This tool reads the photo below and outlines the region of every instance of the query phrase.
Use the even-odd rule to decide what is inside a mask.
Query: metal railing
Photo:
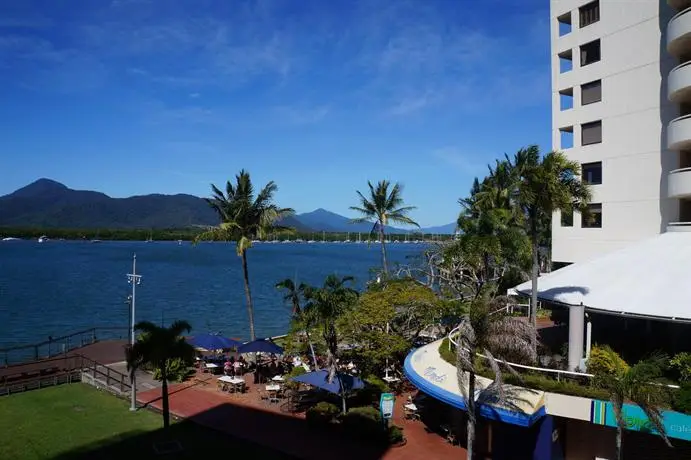
[[[544,368],[524,365],[501,360],[495,358],[494,360],[498,363],[504,364],[513,368],[516,368],[539,372],[547,374],[556,374],[556,380],[561,382],[560,376],[591,379],[596,375],[587,373],[562,370],[550,368]],[[458,335],[458,326],[448,333],[449,345],[449,350],[451,350],[451,344],[458,346],[457,342],[454,337]],[[679,389],[680,386],[671,384],[657,383],[648,383],[657,386],[664,386],[671,389]],[[486,360],[490,360],[488,357],[477,352],[476,355]]]
[[[115,370],[106,365],[90,359],[82,355],[78,355],[80,359],[81,363],[80,369],[82,374],[82,380],[98,388],[102,388],[117,393],[115,394],[123,395],[131,390],[131,383],[130,376]],[[88,381],[83,378],[86,373]]]
[[[128,338],[129,329],[126,327],[94,327],[56,338],[50,337],[46,340],[42,342],[5,348],[0,348],[0,357],[4,366],[20,364],[42,360],[66,354],[71,351],[97,342],[101,340],[111,340]]]
[[[28,363],[5,372],[0,378],[0,395],[6,395],[67,383],[83,381],[99,388],[104,388],[117,394],[123,394],[130,391],[131,385],[129,376],[91,359],[79,354],[43,360],[38,363]]]
[[[560,381],[560,376],[594,378],[593,374],[555,369],[530,366],[501,360],[494,358],[497,363],[508,365],[513,368],[517,368],[549,374],[556,375],[556,380]],[[455,327],[448,335],[449,343],[449,349],[451,349],[451,344],[458,346],[457,342],[455,338],[458,334],[459,327]],[[476,355],[486,360],[490,360],[488,357],[477,352]]]

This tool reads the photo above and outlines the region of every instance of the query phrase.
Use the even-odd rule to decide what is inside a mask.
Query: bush
[[[190,369],[191,363],[179,358],[175,358],[167,361],[166,366],[167,376],[169,381],[180,382],[184,381],[190,373]],[[161,372],[160,368],[153,368],[153,378],[156,380],[161,380]]]
[[[352,435],[362,438],[379,441],[386,440],[387,432],[381,418],[380,412],[376,409],[372,407],[356,407],[349,410],[341,419],[344,429]]]
[[[678,374],[680,383],[681,382],[691,381],[691,353],[686,352],[682,352],[674,356],[670,361],[670,365]]]
[[[619,377],[625,373],[629,368],[628,364],[613,350],[608,345],[603,346],[594,346],[591,350],[590,356],[587,362],[587,372],[595,375],[596,380],[615,378]]]
[[[682,382],[681,386],[676,392],[674,396],[673,403],[673,409],[680,412],[691,414],[691,382]]]
[[[306,373],[305,369],[301,366],[296,366],[288,373],[286,381],[284,385],[286,389],[296,390],[299,386],[299,382],[292,381],[292,378],[297,377]]]
[[[396,444],[400,443],[404,441],[403,428],[393,425],[391,425],[388,430],[388,438],[389,444]]]
[[[306,417],[307,422],[314,425],[326,425],[331,423],[338,415],[340,411],[334,404],[322,401],[307,410]]]

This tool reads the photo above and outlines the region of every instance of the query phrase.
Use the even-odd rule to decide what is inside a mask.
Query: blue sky
[[[356,204],[356,189],[364,190],[367,180],[387,179],[403,183],[406,202],[419,208],[413,215],[423,226],[449,223],[457,217],[459,197],[466,195],[474,175],[484,176],[487,162],[529,144],[539,144],[545,152],[550,146],[549,15],[547,0],[242,0],[106,0],[37,1],[3,0],[0,4],[0,126],[1,147],[0,194],[8,193],[40,177],[49,177],[77,189],[95,189],[116,197],[152,193],[186,193],[207,196],[210,183],[221,184],[245,167],[258,184],[275,179],[280,189],[276,201],[301,213],[320,207],[348,215],[348,206]]]

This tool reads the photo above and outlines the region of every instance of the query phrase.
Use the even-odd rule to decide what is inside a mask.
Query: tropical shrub
[[[596,346],[592,347],[589,358],[587,362],[587,371],[595,376],[596,381],[604,379],[616,378],[622,375],[629,369],[629,365],[610,347],[606,345],[604,346]]]
[[[682,352],[674,356],[670,361],[670,365],[678,374],[680,382],[686,382],[691,380],[691,353],[686,352]]]
[[[385,440],[388,433],[382,421],[380,413],[378,410],[372,407],[354,407],[341,417],[341,421],[344,428],[347,432],[357,437],[372,440],[380,441]]]
[[[675,410],[689,414],[691,414],[691,382],[682,382],[680,389],[675,392],[673,402],[673,406],[674,410]]]
[[[391,425],[388,430],[388,438],[389,444],[396,444],[400,443],[404,441],[403,428],[393,425]]]
[[[190,373],[190,366],[193,364],[180,358],[175,358],[167,361],[166,366],[168,378],[169,381],[180,382],[184,381]],[[161,368],[153,368],[153,377],[156,381],[161,379]]]
[[[306,373],[305,369],[301,366],[296,366],[288,373],[287,380],[284,385],[285,388],[294,390],[299,387],[299,383],[292,380],[292,378],[297,377]]]
[[[340,411],[336,405],[322,401],[307,410],[306,417],[307,422],[314,425],[325,425],[333,422],[340,412]]]
[[[364,406],[378,403],[382,393],[387,393],[391,391],[390,387],[380,378],[375,375],[370,375],[363,379],[366,386],[362,389],[357,391],[356,395],[352,399],[352,403],[355,405],[359,405]]]

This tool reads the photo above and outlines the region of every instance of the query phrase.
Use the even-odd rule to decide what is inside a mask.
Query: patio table
[[[235,385],[243,384],[245,383],[244,379],[239,378],[235,377],[225,376],[223,376],[218,378],[218,380],[223,382],[228,383]]]

